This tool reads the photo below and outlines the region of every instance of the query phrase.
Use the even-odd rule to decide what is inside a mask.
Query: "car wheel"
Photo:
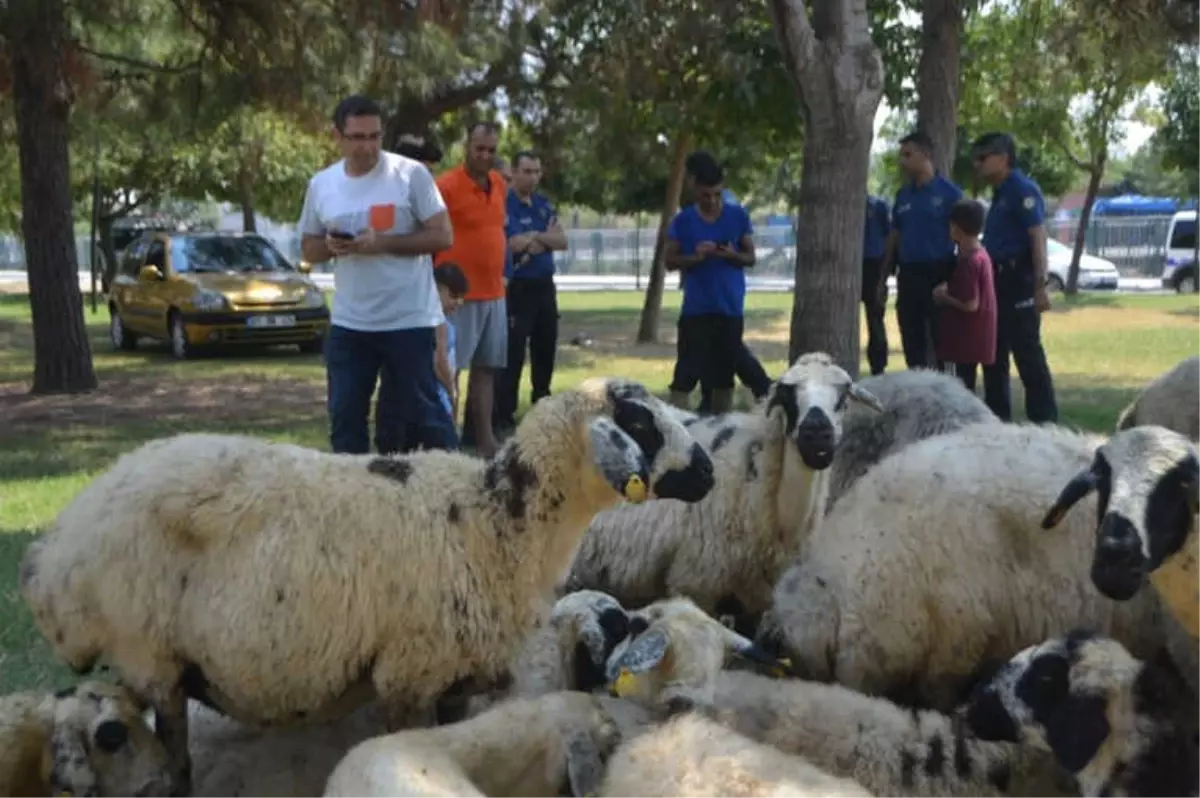
[[[1180,275],[1176,280],[1176,291],[1179,293],[1193,293],[1196,288],[1196,275],[1195,271],[1188,271]]]
[[[178,311],[172,310],[169,317],[169,337],[173,356],[178,359],[187,359],[193,355],[193,349],[187,338],[186,329],[181,316]]]
[[[1062,293],[1065,289],[1064,283],[1058,275],[1050,275],[1047,279],[1046,285],[1047,289],[1050,293]]]
[[[324,339],[321,335],[299,344],[299,351],[303,354],[319,354],[323,352],[324,344]]]
[[[121,319],[119,313],[115,307],[110,307],[110,339],[115,349],[128,351],[134,350],[137,345],[137,335],[125,328]]]

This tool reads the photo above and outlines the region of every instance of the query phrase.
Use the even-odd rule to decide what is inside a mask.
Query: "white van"
[[[1196,253],[1197,221],[1197,210],[1176,212],[1168,228],[1166,239],[1166,261],[1161,280],[1163,287],[1182,293],[1189,293],[1195,290],[1197,276]]]

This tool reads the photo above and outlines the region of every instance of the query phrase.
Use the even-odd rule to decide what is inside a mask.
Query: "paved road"
[[[645,286],[644,278],[639,289],[638,280],[633,275],[556,275],[556,284],[561,291],[639,290]],[[1158,278],[1132,277],[1120,277],[1118,293],[1165,293]],[[763,292],[785,292],[793,290],[791,278],[747,276],[748,291]],[[26,272],[0,270],[0,288],[10,292],[26,290]],[[328,289],[333,288],[333,274],[315,273],[312,278],[321,287]],[[80,289],[90,293],[91,278],[88,272],[80,271]],[[667,288],[677,288],[679,281],[677,274],[668,274],[665,284]],[[894,291],[895,281],[891,277],[888,284]]]

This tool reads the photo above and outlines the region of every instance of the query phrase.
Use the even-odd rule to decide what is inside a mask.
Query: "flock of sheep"
[[[16,694],[0,700],[0,795],[1198,795],[1197,531],[1200,358],[1190,358],[1144,389],[1109,438],[1053,427],[1002,423],[954,378],[913,370],[854,380],[821,352],[799,358],[752,411],[703,418],[668,406],[635,382],[598,378],[539,402],[490,461],[436,450],[395,457],[339,455],[230,435],[182,435],[143,444],[89,484],[29,548],[20,566],[20,592],[56,655],[79,674],[111,668],[116,683],[90,680],[55,695]]]

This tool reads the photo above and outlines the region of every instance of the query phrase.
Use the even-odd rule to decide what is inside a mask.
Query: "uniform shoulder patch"
[[[1028,210],[1032,210],[1035,205],[1035,199],[1031,196],[1026,196],[1023,201],[1023,207]]]

